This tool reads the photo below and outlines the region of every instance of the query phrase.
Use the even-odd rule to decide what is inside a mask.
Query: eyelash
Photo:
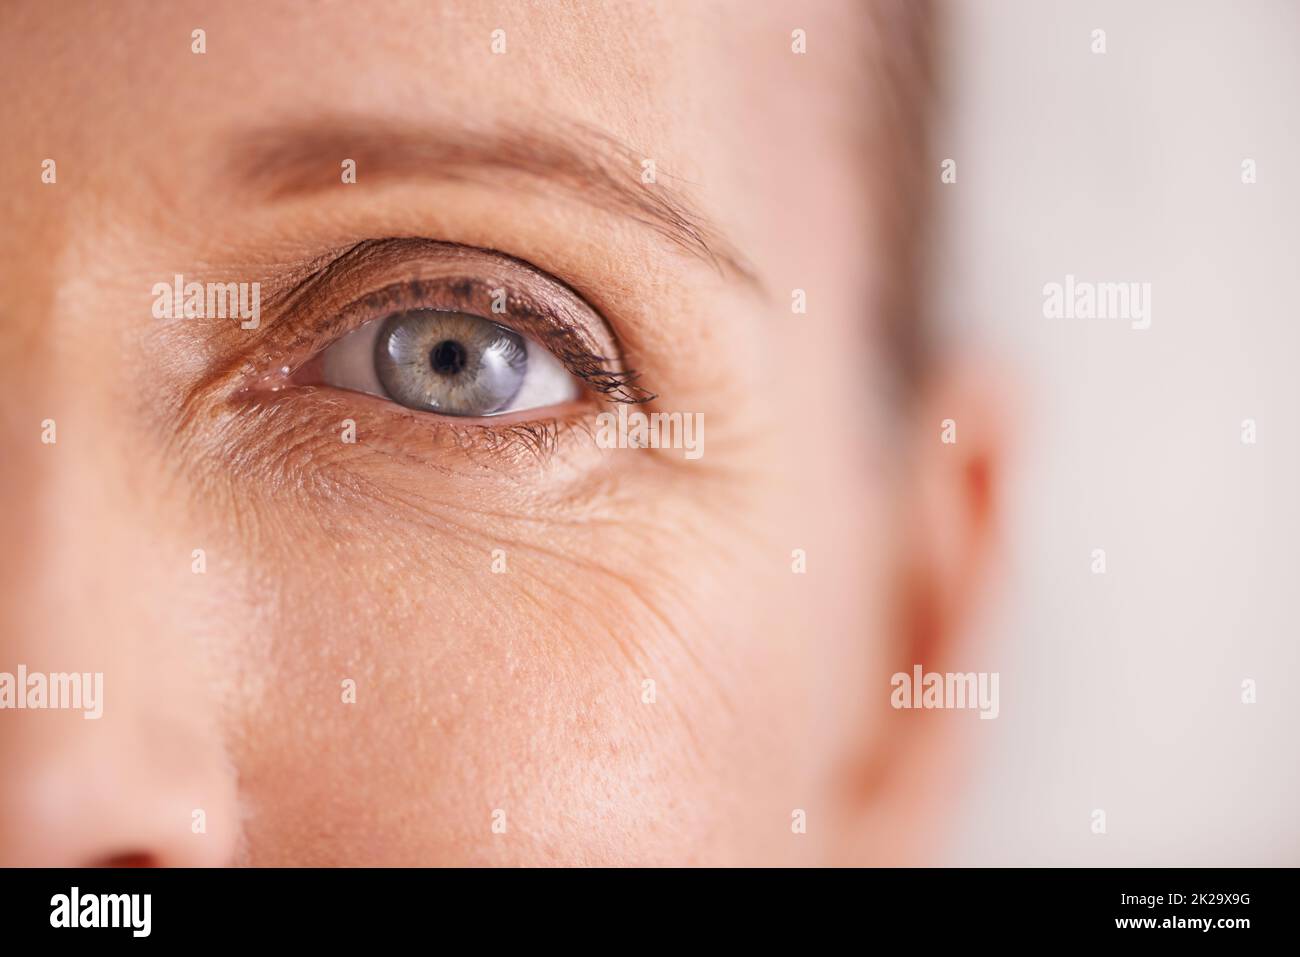
[[[571,332],[552,324],[552,317],[540,313],[507,292],[507,309],[503,316],[481,306],[492,299],[492,290],[480,280],[465,275],[432,282],[414,281],[390,285],[368,294],[344,309],[344,317],[356,317],[345,321],[342,334],[337,335],[318,350],[312,358],[317,358],[344,334],[387,315],[405,310],[431,307],[473,314],[502,324],[548,348],[571,374],[585,382],[591,390],[613,402],[636,404],[654,398],[635,384],[640,374],[631,370],[622,370],[610,365],[611,359],[596,354],[575,341]]]
[[[220,432],[231,468],[275,467],[290,488],[331,488],[336,494],[353,496],[360,487],[381,498],[398,476],[375,483],[372,470],[391,462],[415,473],[431,468],[445,474],[508,475],[561,454],[567,462],[595,453],[593,403],[651,403],[657,396],[640,385],[638,373],[624,367],[626,356],[612,325],[580,292],[524,261],[496,251],[422,238],[403,237],[360,241],[289,269],[263,285],[261,325],[252,332],[226,325],[222,334],[231,351],[194,385],[180,405],[185,422],[192,422],[205,393],[231,412]],[[586,403],[486,419],[463,419],[410,409],[388,400],[300,380],[300,374],[339,340],[398,305],[436,307],[439,302],[505,325],[551,352],[585,387]],[[355,445],[338,442],[339,422],[355,420]],[[492,289],[506,289],[506,314],[491,313]]]
[[[278,382],[269,392],[301,384],[301,377],[333,343],[366,323],[404,309],[431,308],[467,312],[506,326],[546,347],[588,389],[611,403],[642,404],[657,397],[639,385],[639,372],[618,368],[619,359],[602,355],[583,340],[593,339],[590,331],[580,330],[576,321],[561,317],[562,308],[547,308],[542,297],[534,297],[521,289],[522,282],[483,279],[459,270],[433,279],[411,278],[389,283],[352,300],[340,309],[321,308],[320,299],[330,300],[328,287],[337,276],[356,281],[350,274],[370,261],[415,251],[429,259],[429,254],[480,261],[484,267],[501,271],[516,270],[526,279],[561,289],[596,321],[605,321],[577,293],[523,261],[498,253],[434,240],[402,239],[368,240],[354,245],[310,273],[279,298],[276,308],[290,317],[299,334],[276,350],[283,358],[269,364],[278,371],[261,375],[252,388]],[[492,311],[496,289],[505,291],[505,313]],[[303,322],[295,317],[324,310],[328,319]],[[413,257],[404,263],[410,268],[419,268],[421,261]]]

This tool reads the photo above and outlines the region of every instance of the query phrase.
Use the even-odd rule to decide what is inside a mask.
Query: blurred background
[[[936,226],[929,289],[950,350],[993,355],[1018,377],[1016,475],[1008,496],[1007,572],[1000,602],[983,616],[971,639],[1001,676],[1001,719],[977,723],[965,811],[953,823],[948,864],[1300,865],[1300,655],[1297,651],[1300,555],[1300,300],[1300,4],[1289,2],[941,2],[947,108],[933,139]],[[1043,286],[1069,275],[1087,281],[1150,282],[1152,323],[1144,332],[1123,320],[1045,319]],[[940,162],[956,160],[957,182],[939,183]],[[1091,833],[1093,809],[1105,810],[1106,834]],[[1244,679],[1257,683],[1257,704],[1242,703]],[[1093,549],[1105,549],[1106,573],[1093,574]],[[1256,422],[1256,444],[1241,441],[1245,418]],[[1255,160],[1257,182],[1241,182],[1246,159]],[[1094,30],[1104,30],[1106,53],[1093,53]]]

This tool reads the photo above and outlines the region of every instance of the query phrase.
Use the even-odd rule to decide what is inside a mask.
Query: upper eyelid
[[[375,239],[353,244],[297,281],[292,287],[268,299],[268,305],[280,316],[312,312],[327,315],[301,338],[319,341],[324,325],[345,325],[348,316],[367,302],[372,302],[405,285],[439,282],[444,285],[469,284],[471,293],[503,287],[516,301],[511,317],[551,316],[577,334],[587,332],[589,341],[597,344],[602,337],[594,330],[584,330],[582,321],[558,314],[571,311],[535,302],[536,296],[520,286],[530,278],[543,286],[551,285],[573,298],[614,338],[606,321],[576,293],[527,264],[503,254],[433,240],[409,238]],[[471,271],[476,267],[482,270],[516,271],[517,276],[498,276],[496,282],[482,280]],[[330,287],[354,287],[353,294],[331,295]],[[367,272],[380,275],[366,277]]]
[[[624,215],[656,231],[673,244],[767,297],[752,266],[680,189],[672,187],[662,172],[658,188],[648,191],[628,181],[624,170],[639,170],[646,153],[591,125],[552,117],[540,128],[443,124],[414,129],[408,121],[392,128],[372,119],[343,114],[304,124],[297,119],[239,133],[226,170],[233,183],[273,199],[313,193],[329,186],[330,176],[320,177],[321,157],[342,156],[360,157],[372,181],[417,176],[424,179],[459,178],[490,170],[532,177],[573,194],[585,204]]]
[[[337,311],[315,323],[310,338],[311,348],[316,352],[322,351],[346,335],[393,312],[419,308],[436,308],[429,305],[431,300],[440,299],[439,305],[450,311],[462,311],[499,322],[538,340],[574,336],[574,330],[564,327],[549,329],[540,325],[548,319],[530,304],[519,309],[519,297],[507,288],[507,298],[515,302],[515,308],[499,316],[483,309],[481,303],[491,297],[493,287],[472,276],[450,276],[439,280],[403,280],[376,288],[349,302]]]

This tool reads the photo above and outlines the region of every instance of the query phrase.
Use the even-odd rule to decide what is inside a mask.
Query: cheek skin
[[[208,493],[193,505],[231,570],[204,617],[227,637],[223,673],[241,676],[226,687],[223,708],[246,813],[245,862],[259,864],[759,863],[811,857],[816,842],[790,840],[790,809],[819,807],[815,774],[827,736],[807,709],[836,645],[861,633],[833,630],[818,609],[843,603],[818,583],[838,575],[796,576],[790,572],[790,542],[818,549],[816,528],[835,524],[800,507],[780,469],[781,434],[693,463],[661,464],[639,451],[610,451],[603,481],[549,490],[543,478],[512,490],[423,469],[420,496],[391,494],[398,484],[417,485],[411,465],[350,466],[373,481],[355,484],[352,499],[318,498],[302,484],[244,475],[239,498],[212,494],[216,481],[196,483]],[[506,811],[507,836],[492,833],[492,813]],[[356,704],[342,702],[343,680],[355,681]],[[507,571],[493,573],[493,549],[503,549]],[[654,681],[654,703],[644,701],[647,679]]]
[[[672,632],[654,609],[668,604],[659,587],[635,581],[614,559],[622,543],[643,557],[665,551],[667,542],[645,544],[607,525],[599,536],[575,536],[558,523],[488,521],[463,513],[442,515],[444,530],[398,537],[335,524],[326,537],[302,514],[279,526],[283,541],[271,552],[240,557],[254,569],[240,604],[224,606],[234,634],[239,620],[260,623],[228,649],[238,668],[258,676],[253,685],[233,687],[225,711],[235,719],[233,756],[250,813],[247,831],[251,863],[417,863],[614,862],[620,858],[667,862],[675,842],[643,847],[644,834],[671,829],[702,838],[708,802],[688,813],[674,809],[674,795],[710,785],[712,759],[698,752],[726,715],[700,693],[709,690],[680,648],[709,641],[709,628],[688,635]],[[506,810],[511,840],[492,840],[491,811]],[[642,679],[652,675],[662,690],[655,705],[642,704]],[[342,680],[356,681],[356,705],[340,701]],[[492,548],[503,548],[508,571],[491,571]]]
[[[762,658],[752,652],[743,669],[718,670],[708,650],[731,633],[757,637],[757,622],[723,611],[720,596],[678,574],[637,581],[597,562],[559,556],[598,547],[558,531],[540,549],[520,540],[506,545],[507,573],[492,574],[488,546],[444,539],[415,558],[356,543],[331,550],[332,566],[353,569],[346,577],[315,561],[267,571],[283,619],[238,650],[276,694],[237,702],[232,710],[246,716],[235,754],[245,798],[252,810],[248,833],[253,864],[319,860],[323,863],[680,863],[683,852],[707,860],[723,852],[719,822],[735,811],[729,788],[743,769],[745,716],[754,689],[743,684],[762,672]],[[506,810],[510,839],[493,840],[491,811]],[[342,679],[356,680],[357,704],[339,702]],[[631,534],[606,530],[603,545],[637,544]],[[674,551],[667,537],[637,550],[664,555]],[[655,701],[643,701],[646,678],[655,680]],[[318,840],[323,825],[335,839]]]

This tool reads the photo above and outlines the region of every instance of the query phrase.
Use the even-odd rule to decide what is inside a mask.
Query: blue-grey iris
[[[506,408],[519,391],[527,373],[527,347],[524,339],[512,330],[483,318],[463,313],[428,310],[414,310],[395,314],[385,319],[374,344],[375,369],[382,386],[394,400],[410,408],[461,416],[488,416]]]

